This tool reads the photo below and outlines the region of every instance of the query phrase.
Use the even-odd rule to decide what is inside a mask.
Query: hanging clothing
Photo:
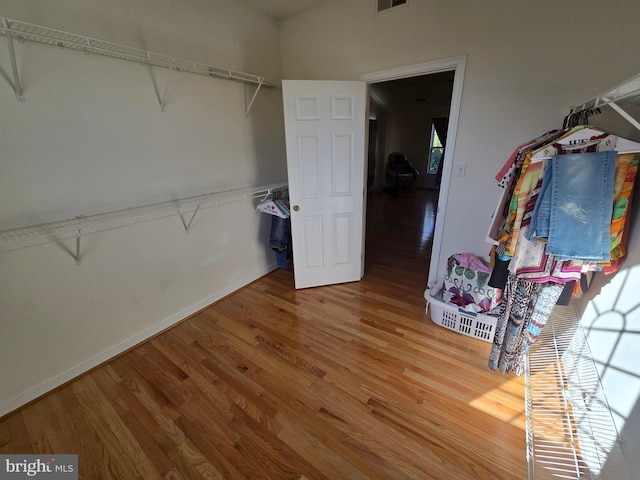
[[[564,283],[579,280],[583,269],[583,265],[574,261],[568,260],[562,261],[551,255],[546,252],[546,243],[542,241],[529,241],[526,237],[526,231],[528,227],[523,227],[523,234],[518,239],[516,251],[510,262],[509,267],[512,272],[522,278],[532,282],[539,283],[551,282]]]
[[[524,192],[522,189],[525,175],[531,164],[532,155],[549,142],[555,141],[565,133],[557,130],[544,134],[534,141],[519,147],[512,155],[501,171],[511,162],[513,162],[506,174],[500,181],[500,186],[505,186],[504,194],[494,216],[489,232],[489,237],[498,243],[503,243],[508,255],[512,255],[514,246],[512,246],[511,240],[517,238],[521,216],[517,213],[522,211],[528,189],[536,183],[531,178],[524,185]],[[534,174],[539,174],[541,166],[538,165],[532,170]]]
[[[538,146],[545,144],[563,133],[559,130],[552,130],[545,133],[540,136],[521,145],[516,148],[495,177],[496,181],[498,181],[499,186],[504,187],[507,185],[509,178],[513,175],[514,166],[518,157],[522,156],[525,151],[534,149]]]
[[[567,131],[555,130],[542,135],[532,143],[520,147],[512,155],[501,171],[505,169],[506,165],[513,159],[513,164],[507,175],[511,175],[500,180],[500,186],[507,185],[507,196],[510,200],[506,204],[505,211],[500,214],[496,213],[490,231],[490,237],[500,243],[505,243],[507,254],[513,256],[514,247],[513,243],[518,237],[521,218],[521,212],[527,200],[527,183],[523,184],[528,170],[541,176],[541,168],[538,164],[553,155],[565,153],[572,151],[584,152],[601,149],[613,150],[618,140],[626,148],[640,148],[640,144],[628,141],[624,142],[616,137],[609,139],[610,135],[598,130],[589,129],[584,126],[579,126]],[[560,142],[574,142],[581,143],[577,145],[566,145]],[[535,178],[529,178],[529,186],[535,184]],[[589,141],[589,145],[585,146],[582,141]],[[500,205],[496,212],[503,210]]]
[[[553,310],[555,305],[559,302],[561,296],[565,288],[565,284],[559,284],[551,282],[543,285],[539,292],[531,317],[529,318],[524,332],[522,344],[522,350],[519,355],[514,361],[513,368],[516,374],[522,374],[524,366],[524,358],[531,346],[537,339],[545,325]]]
[[[521,196],[520,191],[522,187],[527,170],[530,164],[531,152],[529,152],[523,160],[523,162],[511,196],[511,200],[509,204],[509,208],[502,231],[498,235],[497,242],[505,244],[505,248],[508,255],[513,255],[513,249],[515,249],[515,245],[513,241],[517,236],[519,229],[519,224],[515,221],[519,217],[518,212],[518,207]]]
[[[614,202],[611,226],[611,259],[619,259],[625,256],[626,245],[623,239],[625,228],[628,224],[628,217],[631,210],[630,205],[631,201],[631,197],[640,159],[640,153],[633,154],[623,154],[618,156],[616,164],[616,177],[614,191]]]
[[[488,364],[489,368],[493,370],[498,370],[505,374],[512,370],[506,367],[512,363],[517,352],[520,336],[526,319],[530,314],[538,292],[543,284],[536,284],[519,279],[514,275],[509,275],[505,288],[500,313],[497,322]]]
[[[610,260],[610,232],[615,176],[616,152],[596,152],[590,153],[554,155],[545,171],[548,187],[538,201],[543,204],[545,198],[550,197],[549,208],[547,253],[555,256],[559,260],[577,259],[597,262]],[[537,222],[540,229],[541,219],[537,218]]]
[[[504,373],[514,372],[518,375],[522,374],[526,354],[529,348],[537,338],[545,324],[562,292],[564,285],[551,282],[545,283],[537,283],[529,282],[514,275],[509,275],[504,294],[504,300],[500,311],[488,364],[489,368]]]
[[[582,271],[582,262],[577,263],[573,261],[560,261],[546,253],[546,241],[530,240],[528,234],[533,211],[537,201],[543,180],[539,179],[536,186],[532,191],[523,214],[520,234],[517,239],[515,251],[512,257],[508,257],[508,270],[522,278],[532,282],[543,283],[551,281],[560,283],[564,283],[579,279]]]
[[[536,187],[541,175],[543,164],[537,163],[535,164],[530,164],[523,176],[518,192],[516,201],[515,216],[511,232],[511,238],[508,244],[509,248],[508,252],[512,257],[515,253],[516,247],[516,242],[520,235],[526,208],[533,191]]]
[[[488,238],[494,245],[494,268],[488,284],[504,290],[488,365],[492,370],[522,374],[526,353],[539,336],[559,298],[565,304],[575,292],[585,291],[585,272],[600,270],[615,272],[625,251],[631,194],[640,161],[640,144],[597,130],[580,126],[563,133],[557,132],[543,144],[522,144],[511,156],[496,177],[505,189],[493,219]],[[633,153],[616,153],[616,146],[626,149]]]
[[[541,174],[542,176],[542,182],[537,194],[534,206],[529,223],[529,227],[526,234],[526,238],[530,241],[534,241],[539,238],[547,238],[549,234],[549,222],[551,214],[551,197],[549,189],[551,183],[552,169],[550,162],[545,164]]]
[[[288,260],[290,256],[290,249],[291,229],[290,218],[284,218],[273,215],[272,219],[270,235],[270,248],[274,251],[276,258],[277,266],[281,268],[286,268]]]
[[[506,285],[507,280],[509,271],[508,269],[510,261],[510,258],[506,257],[501,257],[496,255],[494,259],[494,263],[491,275],[487,285],[503,290],[504,290]]]

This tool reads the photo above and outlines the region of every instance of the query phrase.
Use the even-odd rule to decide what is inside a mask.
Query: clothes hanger
[[[589,117],[595,114],[600,114],[602,110],[598,107],[594,107],[577,111],[572,111],[564,118],[563,123],[563,129],[569,129],[576,126],[581,125],[589,125]]]
[[[289,207],[285,201],[279,198],[274,200],[276,204],[285,215],[286,216],[283,218],[288,218],[290,215],[290,211]]]
[[[596,143],[599,144],[598,151],[615,151],[619,153],[636,153],[640,152],[640,143],[621,137],[619,137],[599,128],[583,124],[572,127],[567,133],[551,143],[544,146],[533,154],[531,158],[532,163],[538,162],[549,159],[553,156],[557,154],[557,150],[553,144],[560,144],[566,149],[577,148],[582,148]],[[585,123],[585,117],[581,116],[580,121]],[[598,139],[593,137],[604,137]]]
[[[557,153],[554,144],[559,143],[563,140],[573,135],[576,135],[580,132],[588,128],[584,125],[578,125],[569,128],[562,135],[543,144],[534,149],[531,159],[532,163],[540,162],[549,158]],[[594,130],[589,129],[591,133],[583,132],[582,135],[586,138],[590,138],[595,135],[600,135],[604,132],[597,132]]]
[[[284,219],[289,218],[290,214],[290,210],[284,201],[278,198],[281,194],[279,191],[277,192],[270,192],[257,204],[256,211],[268,214],[277,216]]]

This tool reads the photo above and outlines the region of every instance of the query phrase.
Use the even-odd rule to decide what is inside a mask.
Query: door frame
[[[439,193],[436,219],[428,278],[429,283],[438,278],[439,269],[441,261],[442,241],[453,163],[462,93],[466,60],[466,54],[453,57],[362,74],[358,78],[365,81],[369,84],[448,71],[454,71],[454,78],[447,135],[447,144],[443,161],[442,179]],[[444,274],[444,262],[441,270]]]

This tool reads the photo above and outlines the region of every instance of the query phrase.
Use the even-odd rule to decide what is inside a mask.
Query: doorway
[[[384,127],[379,112],[384,112],[385,99],[384,94],[386,84],[401,91],[407,87],[403,82],[419,85],[420,80],[429,81],[449,79],[450,85],[449,107],[447,114],[449,118],[447,129],[447,145],[444,154],[440,187],[437,193],[436,212],[429,266],[428,282],[438,278],[439,269],[444,267],[441,263],[441,250],[452,165],[461,99],[466,55],[441,60],[364,74],[360,78],[368,82],[372,99],[370,118],[376,115],[378,136],[376,166],[374,181],[376,186],[383,185],[385,157],[395,149],[396,144],[388,144],[401,136],[383,134]],[[428,148],[431,120],[424,128],[425,151]],[[414,91],[413,104],[427,103],[426,94],[416,96]],[[427,158],[416,159],[419,167],[423,165],[421,172],[426,175]],[[396,148],[403,148],[398,143]],[[441,73],[443,76],[433,76]]]

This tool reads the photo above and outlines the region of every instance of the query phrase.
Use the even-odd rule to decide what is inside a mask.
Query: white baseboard
[[[174,314],[158,323],[99,353],[64,371],[45,381],[31,387],[11,399],[5,400],[0,403],[0,418],[88,371],[108,361],[118,355],[154,336],[228,295],[276,269],[276,263],[267,266],[262,270],[241,279],[231,284],[196,303]]]

